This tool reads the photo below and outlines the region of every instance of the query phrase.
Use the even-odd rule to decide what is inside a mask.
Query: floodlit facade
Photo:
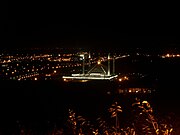
[[[84,57],[83,60],[83,73],[81,74],[73,74],[70,76],[65,76],[61,77],[65,80],[64,81],[70,80],[68,81],[79,80],[112,80],[112,79],[117,77],[118,75],[113,74],[115,73],[111,74],[110,69],[110,53],[108,56],[108,64],[107,68],[105,65],[101,64],[101,61],[98,60],[96,65],[95,65],[91,68],[90,69],[86,74],[84,71]],[[112,68],[115,69],[114,67]],[[114,64],[112,65],[114,66]]]

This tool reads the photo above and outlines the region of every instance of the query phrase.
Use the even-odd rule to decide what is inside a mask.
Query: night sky
[[[75,7],[63,8],[63,5],[59,3],[47,2],[49,3],[32,1],[30,2],[9,2],[5,11],[3,30],[3,43],[1,47],[9,48],[28,47],[72,47],[95,48],[110,48],[133,47],[152,47],[163,46],[161,47],[170,46],[180,46],[180,39],[178,34],[177,36],[177,31],[173,30],[173,28],[167,29],[167,25],[165,26],[161,24],[158,20],[153,20],[149,18],[144,18],[131,15],[126,18],[121,14],[117,14],[109,13],[106,11],[96,13],[88,12],[84,12],[84,10],[79,10]]]

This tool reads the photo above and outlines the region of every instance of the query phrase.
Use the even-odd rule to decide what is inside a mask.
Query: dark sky
[[[9,2],[5,13],[3,29],[3,41],[5,41],[1,47],[11,47],[15,48],[20,47],[50,47],[54,46],[61,47],[71,47],[100,48],[104,47],[108,48],[133,47],[143,47],[170,46],[174,45],[178,46],[180,41],[177,32],[164,26],[156,20],[156,21],[146,18],[142,19],[141,17],[137,18],[136,16],[127,16],[128,20],[123,16],[116,16],[119,14],[106,14],[109,12],[100,12],[91,14],[92,11],[84,13],[84,10],[77,11],[77,8],[65,8],[60,4],[51,2],[47,3],[43,2],[37,2],[33,1],[29,2],[25,2]]]

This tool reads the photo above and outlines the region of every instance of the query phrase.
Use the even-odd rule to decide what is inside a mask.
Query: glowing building
[[[63,76],[62,78],[66,81],[71,81],[76,80],[74,81],[81,80],[112,80],[112,79],[117,77],[119,75],[115,75],[115,60],[113,57],[113,74],[111,74],[110,69],[111,69],[110,67],[110,63],[111,57],[110,59],[110,54],[108,54],[108,66],[103,65],[100,60],[98,60],[96,65],[95,65],[86,72],[88,73],[85,73],[85,62],[84,55],[80,55],[82,58],[83,56],[83,64],[82,66],[83,70],[82,74],[73,74],[70,76]]]

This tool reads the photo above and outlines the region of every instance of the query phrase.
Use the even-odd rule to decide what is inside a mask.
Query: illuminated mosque
[[[84,54],[79,55],[82,57],[83,62],[82,66],[83,69],[81,74],[72,74],[69,76],[63,76],[64,81],[80,81],[84,82],[82,81],[95,80],[112,80],[112,79],[117,77],[119,75],[115,75],[115,59],[114,57],[112,58],[113,62],[113,71],[111,74],[110,61],[111,61],[110,54],[108,54],[108,59],[107,57],[108,65],[106,66],[101,63],[101,60],[98,60],[97,63],[88,70],[86,74],[85,71],[85,59]],[[90,59],[90,55],[89,53],[89,57]]]

